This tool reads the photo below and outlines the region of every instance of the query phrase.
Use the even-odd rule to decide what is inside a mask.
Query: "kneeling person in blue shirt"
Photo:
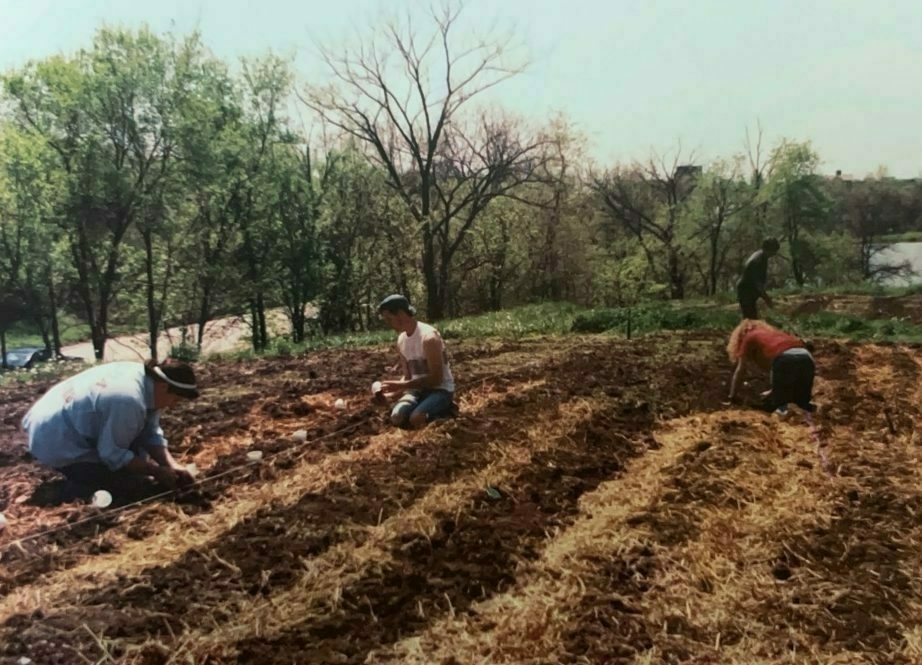
[[[65,498],[85,497],[100,489],[116,489],[138,483],[149,476],[167,489],[190,484],[193,476],[172,457],[159,422],[160,411],[175,404],[181,399],[194,399],[199,395],[193,370],[185,363],[170,361],[160,364],[149,361],[145,364],[137,362],[110,362],[90,368],[53,386],[30,409],[21,422],[28,435],[29,451],[39,462],[64,474],[69,482]]]

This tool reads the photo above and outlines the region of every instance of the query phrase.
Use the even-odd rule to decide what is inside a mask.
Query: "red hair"
[[[747,334],[753,330],[760,329],[781,332],[769,324],[761,320],[753,319],[744,319],[731,333],[727,346],[728,357],[731,362],[736,362],[740,359],[742,344],[743,340]]]

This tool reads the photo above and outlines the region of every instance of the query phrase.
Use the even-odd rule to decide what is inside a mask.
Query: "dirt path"
[[[213,320],[206,325],[202,348],[202,355],[230,352],[248,348],[251,331],[248,323],[240,316]],[[150,359],[150,341],[148,333],[138,333],[134,335],[119,336],[106,341],[104,361]],[[175,327],[162,332],[158,340],[158,358],[166,357],[174,346],[178,346],[182,343],[184,331],[190,344],[194,344],[199,326],[194,324],[186,327]],[[62,347],[62,354],[90,362],[95,359],[91,341]],[[288,322],[281,310],[272,310],[267,313],[271,329],[275,331],[288,330]]]

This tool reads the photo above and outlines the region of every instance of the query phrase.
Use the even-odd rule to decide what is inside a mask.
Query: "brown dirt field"
[[[919,378],[922,354],[912,348],[817,341],[819,436],[831,464],[824,469],[808,428],[799,415],[784,422],[750,408],[723,405],[730,373],[720,333],[682,333],[627,341],[601,337],[451,343],[461,414],[416,433],[393,430],[367,390],[392,360],[390,348],[332,351],[296,358],[200,364],[202,399],[164,414],[163,423],[174,453],[211,479],[182,494],[101,512],[82,504],[54,505],[55,474],[29,461],[17,422],[46,384],[9,385],[0,396],[0,507],[10,524],[0,535],[0,663],[206,663],[922,663],[922,512]],[[753,377],[743,397],[753,405],[765,381]],[[245,462],[250,449],[265,451],[262,463]],[[296,444],[290,435],[303,428],[308,442]],[[348,401],[343,412],[330,407],[338,396]],[[116,507],[139,497],[116,497]]]

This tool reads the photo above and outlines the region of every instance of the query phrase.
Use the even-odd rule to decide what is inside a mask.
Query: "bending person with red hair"
[[[788,404],[792,403],[809,412],[815,411],[816,407],[811,401],[815,369],[815,364],[807,343],[760,320],[745,319],[732,331],[727,348],[729,359],[736,364],[731,384],[729,398],[734,401],[740,381],[746,372],[754,370],[770,375],[771,389],[761,394],[765,399],[763,406],[768,411],[775,411],[780,415],[786,415]]]

